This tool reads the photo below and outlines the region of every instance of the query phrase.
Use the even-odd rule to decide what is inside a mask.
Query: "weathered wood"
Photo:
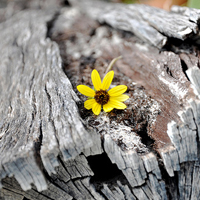
[[[171,11],[172,12],[180,14],[185,16],[188,17],[189,20],[193,22],[198,23],[200,18],[200,13],[199,9],[190,8],[186,7],[174,6],[172,6]]]
[[[126,177],[132,187],[138,186],[144,184],[147,177],[146,172],[143,165],[141,158],[139,157],[135,151],[131,150],[127,152],[121,151],[119,147],[114,143],[109,135],[105,135],[104,140],[104,147],[105,151],[112,162],[112,163],[116,163],[119,169],[122,170],[123,173]]]
[[[80,120],[75,102],[77,98],[72,89],[69,81],[62,71],[61,61],[58,47],[46,37],[47,31],[46,25],[47,21],[51,19],[53,15],[46,15],[39,11],[30,11],[17,14],[15,17],[1,24],[1,49],[3,49],[1,56],[1,109],[0,113],[1,117],[1,144],[0,148],[1,164],[1,176],[14,175],[24,190],[31,189],[31,183],[34,183],[39,191],[41,191],[47,188],[44,178],[36,161],[37,157],[37,151],[40,150],[41,157],[44,166],[49,174],[55,172],[54,167],[58,166],[57,157],[60,150],[65,160],[69,158],[73,158],[86,148],[92,146],[92,141],[88,133],[84,128]]]
[[[98,20],[99,22],[108,24],[115,28],[120,29],[131,32],[143,40],[159,48],[162,48],[170,37],[179,39],[184,40],[189,37],[193,37],[197,35],[198,31],[198,20],[200,16],[199,12],[194,9],[186,9],[191,11],[186,12],[184,8],[174,7],[171,13],[157,8],[153,8],[145,5],[133,5],[117,4],[114,6],[111,4],[106,4],[102,2],[98,1],[81,1],[71,0],[70,2],[81,8],[81,11]],[[192,17],[196,19],[192,20],[188,15]]]
[[[200,178],[199,169],[199,96],[199,83],[198,50],[194,48],[192,54],[176,45],[170,48],[171,37],[185,41],[187,38],[198,39],[198,10],[173,8],[170,13],[151,7],[139,5],[108,4],[104,2],[85,1],[70,1],[73,6],[60,9],[55,16],[55,9],[22,11],[13,17],[5,18],[0,25],[0,43],[2,51],[0,65],[0,159],[0,178],[2,182],[0,193],[1,199],[67,199],[117,199],[198,199]],[[90,74],[93,68],[97,69],[102,77],[110,60],[120,55],[124,57],[114,65],[115,76],[111,87],[120,84],[124,84],[128,86],[127,94],[131,97],[126,101],[127,109],[123,111],[114,110],[107,114],[102,112],[99,116],[94,116],[91,111],[87,111],[83,106],[84,97],[77,92],[76,87],[79,83],[91,86]],[[169,46],[161,52],[157,49],[164,46],[166,42]],[[120,30],[130,31],[143,40],[143,42],[133,35]],[[113,28],[98,24],[97,21],[111,25]],[[152,44],[157,47],[147,45],[144,41]]]

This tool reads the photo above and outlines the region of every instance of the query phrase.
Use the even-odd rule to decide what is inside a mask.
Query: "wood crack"
[[[34,189],[31,189],[36,192],[42,196],[45,197],[50,200],[55,200],[51,198],[47,195],[43,195],[45,194],[41,193]]]

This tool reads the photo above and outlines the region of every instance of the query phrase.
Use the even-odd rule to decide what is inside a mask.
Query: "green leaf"
[[[188,0],[187,6],[193,8],[200,9],[200,1],[198,0]]]

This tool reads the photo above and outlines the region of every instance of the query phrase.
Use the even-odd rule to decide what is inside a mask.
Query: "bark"
[[[0,199],[95,199],[99,200],[138,199],[199,199],[199,189],[200,173],[199,169],[200,107],[200,85],[199,52],[198,48],[199,36],[198,24],[200,16],[199,10],[174,6],[170,12],[142,5],[129,5],[109,3],[102,1],[70,1],[70,7],[65,5],[61,2],[52,0],[48,5],[44,1],[29,1],[26,7],[17,7],[22,12],[9,12],[7,7],[3,8],[0,26],[0,61],[0,163]],[[121,55],[123,58],[114,65],[115,77],[111,86],[122,84],[128,85],[127,94],[131,97],[126,101],[127,109],[121,111],[115,109],[109,113],[102,112],[98,117],[84,108],[85,98],[77,91],[76,86],[80,84],[92,86],[90,75],[94,68],[98,70],[102,78],[111,59]]]

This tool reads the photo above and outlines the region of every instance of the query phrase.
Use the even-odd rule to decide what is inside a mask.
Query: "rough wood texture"
[[[0,27],[1,35],[1,49],[3,49],[1,56],[1,108],[0,113],[1,117],[1,144],[0,148],[1,166],[1,177],[14,175],[20,184],[23,190],[31,189],[31,183],[34,183],[39,192],[47,188],[44,177],[40,170],[41,166],[36,162],[37,158],[37,151],[40,151],[42,162],[45,168],[49,174],[55,173],[54,167],[58,166],[57,155],[61,150],[64,160],[74,158],[82,151],[92,145],[92,141],[87,131],[85,131],[80,119],[75,101],[77,98],[73,90],[69,81],[63,72],[59,52],[57,45],[46,37],[47,32],[46,23],[54,16],[37,11],[21,12],[13,18],[2,23]]]
[[[174,7],[170,13],[143,5],[127,5],[93,1],[70,1],[72,7],[61,7],[56,0],[52,0],[48,9],[42,5],[40,10],[32,5],[30,10],[17,13],[13,12],[7,17],[3,14],[0,26],[0,44],[2,51],[0,58],[0,174],[1,183],[0,199],[31,199],[44,200],[48,199],[95,200],[111,200],[178,199],[199,199],[200,195],[199,145],[200,131],[200,86],[199,51],[196,47],[199,38],[198,29],[199,11],[194,9]],[[114,110],[108,114],[102,112],[99,116],[95,116],[83,107],[84,97],[77,92],[76,87],[79,83],[91,86],[90,73],[95,68],[103,75],[109,62],[120,54],[124,57],[114,65],[115,76],[112,85],[124,84],[128,86],[127,94],[131,97],[126,103],[128,108],[124,111]],[[192,42],[188,49],[188,41]]]
[[[93,1],[93,2],[89,0],[83,1],[70,0],[71,3],[81,8],[81,11],[96,19],[101,23],[106,23],[110,25],[115,28],[131,32],[143,40],[157,47],[158,48],[162,48],[167,42],[168,38],[175,38],[183,40],[187,39],[189,37],[195,37],[198,32],[198,25],[197,23],[200,17],[199,12],[194,9],[182,9],[178,7],[174,7],[171,13],[160,9],[151,7],[144,5],[135,5],[115,4],[114,6],[111,4],[106,4],[102,2],[98,1]]]

